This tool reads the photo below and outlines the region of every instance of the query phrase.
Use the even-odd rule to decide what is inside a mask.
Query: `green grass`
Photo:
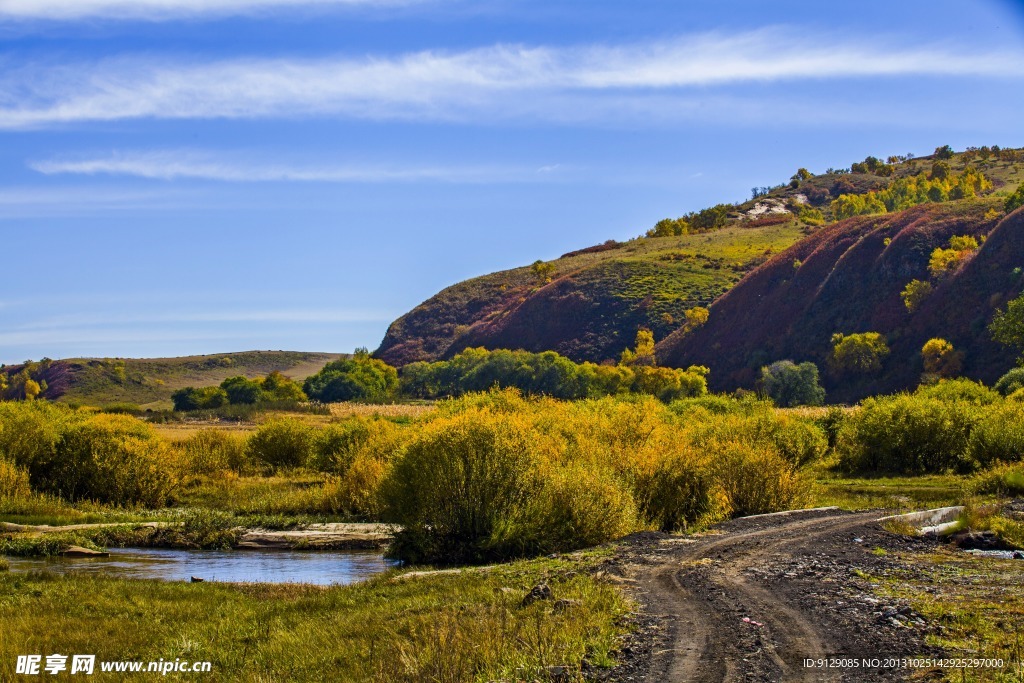
[[[929,643],[943,648],[949,657],[984,658],[1001,658],[1005,660],[1004,669],[949,669],[944,671],[944,679],[951,682],[974,681],[989,681],[1010,682],[1024,679],[1022,632],[1024,628],[1024,591],[1020,591],[1021,571],[1020,561],[976,557],[953,550],[944,549],[927,555],[901,555],[899,559],[902,567],[880,580],[881,592],[893,597],[907,599],[914,609],[940,628],[926,636]]]
[[[835,506],[850,510],[881,508],[897,510],[908,510],[941,507],[959,504],[963,497],[963,490],[967,478],[955,475],[937,475],[864,478],[838,476],[825,469],[819,469],[816,473],[813,492],[814,504],[818,506]]]
[[[402,580],[394,572],[353,586],[324,588],[299,585],[248,585],[168,583],[83,576],[65,577],[0,573],[0,621],[4,626],[0,647],[0,679],[12,680],[18,654],[93,653],[99,660],[186,660],[212,662],[212,673],[201,676],[209,681],[345,681],[476,681],[541,679],[547,666],[566,666],[577,673],[584,660],[595,666],[610,666],[628,606],[613,587],[595,580],[587,570],[599,557],[593,552],[581,558],[519,562],[487,570],[474,570]],[[542,581],[551,586],[554,598],[576,601],[566,610],[555,610],[550,600],[519,607],[529,588]]]

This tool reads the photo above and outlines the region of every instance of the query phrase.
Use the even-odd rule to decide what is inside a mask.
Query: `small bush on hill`
[[[833,347],[829,360],[833,369],[840,373],[863,374],[879,372],[882,366],[882,360],[889,355],[890,350],[883,336],[876,332],[866,332],[846,335],[839,333],[832,335],[832,343]]]

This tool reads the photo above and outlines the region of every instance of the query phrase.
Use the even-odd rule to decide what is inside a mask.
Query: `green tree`
[[[1011,212],[1024,205],[1024,184],[1021,184],[1017,189],[1006,201],[1004,205],[1005,210],[1007,213]]]
[[[882,360],[889,355],[890,350],[885,340],[879,332],[866,332],[847,335],[840,333],[834,334],[832,338],[833,348],[829,360],[833,369],[840,373],[857,374],[866,374],[880,371]]]
[[[554,272],[555,268],[554,264],[545,262],[541,260],[536,260],[531,266],[531,271],[538,283],[544,284],[550,281],[551,276]]]
[[[909,312],[913,312],[917,310],[924,301],[933,292],[933,286],[928,282],[915,279],[910,281],[902,291],[901,296],[906,307]]]
[[[789,360],[782,360],[762,368],[760,382],[763,392],[781,407],[789,407],[803,405],[817,406],[823,404],[825,397],[825,390],[820,386],[818,368],[814,363],[805,362],[798,365]]]
[[[306,379],[302,389],[310,399],[323,402],[356,401],[379,402],[392,400],[396,395],[399,384],[397,370],[379,359],[372,358],[366,349],[357,349],[352,357],[328,363],[322,370]]]
[[[1008,303],[1006,309],[997,311],[989,327],[992,339],[998,343],[1024,350],[1024,293]],[[1019,360],[1024,361],[1024,357]]]
[[[962,365],[962,355],[956,351],[951,343],[944,339],[938,338],[932,338],[925,343],[922,349],[925,373],[942,378],[954,377],[960,372]]]
[[[620,359],[620,364],[628,366],[652,366],[656,365],[655,356],[655,345],[653,333],[650,330],[642,328],[638,330],[635,341],[635,350],[627,349],[622,352]]]
[[[796,173],[793,177],[801,181],[807,180],[814,176],[806,168],[800,167]]]
[[[954,153],[952,149],[949,145],[944,145],[935,149],[934,154],[935,158],[942,160],[950,159],[953,157]]]
[[[263,392],[259,382],[242,376],[234,376],[224,380],[220,385],[227,395],[229,403],[233,405],[251,405],[263,400]]]
[[[706,324],[709,319],[710,312],[708,308],[698,306],[685,311],[684,315],[686,320],[685,329],[688,333]]]

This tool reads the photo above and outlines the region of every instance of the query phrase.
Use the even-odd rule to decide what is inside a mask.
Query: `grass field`
[[[320,681],[326,671],[337,681],[428,681],[448,682],[546,679],[548,667],[565,667],[566,680],[578,680],[581,665],[605,667],[611,665],[628,605],[614,587],[590,574],[601,553],[587,553],[573,558],[524,561],[493,568],[404,579],[396,572],[352,586],[323,588],[300,585],[257,585],[199,584],[0,573],[0,623],[4,624],[0,647],[0,680],[13,680],[17,654],[94,653],[98,660],[166,660],[211,661],[212,673],[201,675],[203,681]],[[551,587],[552,599],[521,606],[524,596],[541,581]],[[128,674],[102,680],[134,680]]]

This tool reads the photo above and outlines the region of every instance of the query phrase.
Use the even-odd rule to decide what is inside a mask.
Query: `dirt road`
[[[894,681],[906,679],[912,671],[897,667],[865,666],[866,660],[935,654],[922,641],[929,626],[906,606],[877,597],[867,577],[873,570],[893,561],[888,553],[918,542],[888,534],[876,523],[879,513],[850,514],[834,510],[816,510],[737,519],[696,538],[644,533],[628,539],[610,569],[629,585],[642,606],[639,631],[625,651],[626,662],[614,670],[609,680],[651,683],[742,681]],[[807,665],[805,660],[823,660],[846,665],[833,668]]]

